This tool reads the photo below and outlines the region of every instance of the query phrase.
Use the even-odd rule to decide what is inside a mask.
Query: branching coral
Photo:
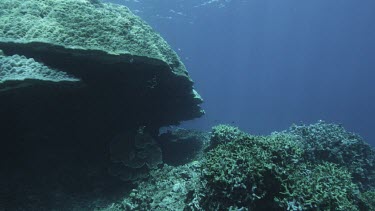
[[[350,173],[343,167],[327,162],[318,165],[306,164],[299,165],[296,170],[290,172],[288,179],[282,182],[283,192],[281,192],[281,198],[274,199],[284,208],[290,210],[311,210],[315,209],[326,210],[349,210],[354,211],[359,209],[356,205],[356,200],[359,196],[358,186],[352,183]]]
[[[362,138],[359,135],[348,132],[340,125],[326,123],[320,120],[318,123],[306,126],[304,125],[297,126],[297,125],[292,126],[286,133],[296,135],[303,142],[303,146],[306,152],[306,157],[309,161],[314,163],[331,162],[346,167],[353,177],[355,183],[357,183],[362,190],[366,190],[374,188],[375,180],[375,151],[371,146],[364,142]]]
[[[288,132],[274,133],[269,136],[255,136],[247,135],[235,128],[228,126],[215,128],[212,136],[219,144],[206,154],[206,159],[203,163],[203,178],[207,184],[201,206],[207,209],[227,209],[238,208],[254,210],[360,210],[361,183],[351,176],[357,172],[352,169],[361,168],[367,169],[363,173],[363,178],[372,178],[370,161],[363,161],[372,158],[373,150],[359,138],[345,131],[341,126],[319,123],[305,128],[295,128]],[[320,149],[333,153],[340,149],[344,151],[330,155],[331,160],[318,157],[314,144],[319,145]],[[371,180],[367,180],[368,187],[374,184]],[[367,195],[363,195],[363,202],[368,199]],[[307,144],[307,139],[316,143]],[[345,161],[355,161],[346,165]],[[319,126],[320,130],[313,128]],[[338,163],[339,158],[344,159]],[[353,152],[352,156],[347,154]]]
[[[205,199],[202,202],[202,206],[208,209],[227,209],[230,207],[241,207],[254,209],[261,207],[269,209],[278,209],[277,203],[272,202],[277,193],[281,191],[281,179],[287,177],[288,170],[292,169],[291,166],[297,165],[302,159],[303,151],[299,145],[299,142],[294,141],[294,137],[283,134],[276,134],[266,137],[261,137],[238,135],[244,133],[234,128],[230,129],[226,128],[226,131],[231,131],[235,134],[226,133],[224,137],[235,137],[230,141],[224,142],[208,153],[204,165],[203,177],[207,182],[207,190]]]

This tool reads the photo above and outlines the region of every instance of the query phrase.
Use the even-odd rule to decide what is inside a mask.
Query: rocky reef
[[[294,125],[287,130],[264,136],[255,136],[229,125],[217,125],[210,132],[181,129],[171,130],[159,135],[160,128],[202,116],[205,112],[199,107],[203,100],[194,89],[192,80],[180,59],[167,43],[153,29],[123,6],[101,3],[95,0],[0,0],[0,202],[0,210],[100,210],[104,211],[133,210],[354,210],[368,211],[375,210],[375,150],[363,141],[360,136],[346,131],[342,126],[320,122],[310,125]]]
[[[368,210],[374,210],[375,179],[375,149],[364,142],[358,135],[348,132],[341,125],[329,124],[321,121],[311,125],[294,125],[285,131],[273,133],[267,136],[254,136],[243,132],[238,128],[227,125],[219,125],[214,127],[211,134],[211,143],[203,150],[204,154],[203,158],[183,165],[172,167],[167,165],[152,171],[149,178],[138,183],[138,187],[129,192],[127,196],[120,202],[112,204],[101,210]]]

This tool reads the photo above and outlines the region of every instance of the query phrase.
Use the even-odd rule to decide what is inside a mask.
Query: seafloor
[[[254,136],[228,125],[217,125],[209,132],[180,129],[172,130],[160,135],[157,140],[164,160],[154,168],[131,180],[111,182],[103,180],[90,181],[96,183],[100,181],[102,185],[90,184],[95,189],[89,190],[78,189],[70,190],[58,187],[48,189],[30,184],[31,188],[24,195],[11,189],[6,192],[19,195],[6,198],[3,191],[2,206],[6,206],[4,210],[86,210],[109,211],[132,210],[352,210],[375,210],[375,149],[364,142],[359,135],[347,132],[342,126],[320,122],[310,125],[293,125],[287,130],[273,133],[267,136]],[[59,186],[59,181],[49,182],[53,184]],[[89,181],[84,181],[82,187],[88,185]],[[66,172],[64,178],[70,175]]]

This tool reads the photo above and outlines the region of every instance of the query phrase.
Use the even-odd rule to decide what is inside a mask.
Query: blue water
[[[231,123],[252,134],[266,134],[272,131],[285,129],[293,123],[311,123],[322,119],[328,122],[342,123],[347,130],[358,133],[368,142],[375,146],[375,132],[374,128],[375,112],[375,1],[369,0],[356,1],[352,0],[329,1],[325,0],[304,1],[296,0],[234,0],[230,1],[184,0],[112,0],[112,2],[126,5],[150,24],[165,38],[181,57],[195,83],[195,87],[205,100],[203,107],[207,113],[203,118],[182,124],[188,127],[208,129],[217,123]]]

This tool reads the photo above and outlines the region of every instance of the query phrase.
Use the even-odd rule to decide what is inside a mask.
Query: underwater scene
[[[315,1],[277,0],[0,0],[0,211],[257,211],[375,211],[375,23],[375,2],[368,0]]]

